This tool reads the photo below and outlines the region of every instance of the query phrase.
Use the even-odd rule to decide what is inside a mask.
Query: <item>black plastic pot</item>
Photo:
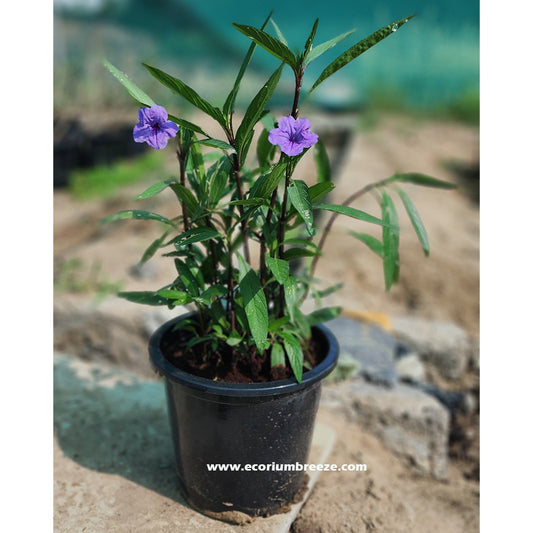
[[[172,327],[182,316],[163,324],[151,337],[149,347],[151,361],[155,368],[165,376],[168,409],[174,444],[178,476],[181,488],[191,505],[208,514],[222,518],[233,510],[253,516],[273,514],[292,502],[304,484],[305,471],[295,469],[307,461],[321,388],[321,381],[333,370],[338,358],[338,344],[332,333],[324,326],[313,327],[313,336],[324,351],[324,358],[318,366],[304,373],[302,382],[298,383],[294,378],[264,383],[247,384],[218,382],[195,376],[177,368],[164,357],[161,347],[165,335],[172,335]],[[209,471],[207,464],[239,465],[240,471]],[[281,465],[292,465],[281,470]]]

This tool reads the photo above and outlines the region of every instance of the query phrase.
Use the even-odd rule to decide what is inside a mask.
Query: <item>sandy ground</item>
[[[385,294],[381,261],[345,231],[349,229],[371,233],[374,229],[340,216],[325,246],[326,257],[320,261],[316,274],[327,283],[345,282],[343,290],[331,296],[323,303],[343,305],[347,310],[379,311],[391,316],[408,314],[454,322],[477,338],[479,327],[479,210],[463,178],[469,170],[478,168],[479,130],[458,124],[429,122],[400,116],[379,121],[373,128],[358,128],[351,138],[335,180],[336,188],[328,200],[339,203],[359,187],[401,171],[416,171],[454,182],[461,186],[457,191],[445,191],[405,186],[422,217],[429,235],[431,255],[425,258],[407,218],[398,203],[402,230],[400,250],[401,264],[400,284]],[[449,480],[445,482],[415,477],[361,427],[349,422],[339,414],[323,408],[318,416],[337,430],[338,438],[330,463],[365,462],[373,466],[369,476],[322,476],[292,529],[294,533],[381,532],[473,532],[479,529],[479,481],[473,473],[479,457],[479,448],[470,449],[451,460]],[[163,286],[175,273],[170,261],[154,259],[141,277],[132,276],[130,270],[158,233],[151,223],[131,221],[104,226],[97,224],[101,218],[118,210],[136,207],[170,215],[176,207],[171,194],[163,193],[141,204],[132,200],[148,183],[126,188],[112,200],[93,202],[76,202],[64,191],[56,191],[54,201],[56,282],[55,309],[71,313],[85,309],[116,317],[126,324],[146,310],[110,295],[98,301],[94,295],[109,282],[118,282],[126,290],[152,290]],[[369,195],[353,206],[379,216],[376,200]],[[312,181],[314,170],[312,157],[308,156],[301,162],[300,178]],[[84,340],[83,334],[60,348],[76,356]],[[455,389],[478,383],[479,375],[470,373],[461,383],[448,384]],[[478,434],[478,422],[476,417],[465,423],[475,425],[470,430]],[[174,155],[168,153],[168,164],[174,165]],[[76,267],[64,267],[74,260]],[[135,512],[135,503],[131,501],[131,512]]]

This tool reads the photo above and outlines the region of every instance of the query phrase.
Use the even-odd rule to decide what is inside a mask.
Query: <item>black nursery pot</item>
[[[151,337],[149,347],[151,361],[156,370],[165,376],[168,409],[174,445],[179,483],[190,504],[202,512],[224,519],[235,511],[252,516],[261,516],[273,514],[292,502],[304,485],[305,471],[296,469],[307,461],[321,389],[321,381],[333,370],[338,358],[338,344],[332,333],[322,325],[313,327],[313,338],[323,350],[323,360],[314,368],[304,373],[301,384],[293,378],[271,382],[250,384],[218,382],[192,375],[177,368],[167,359],[161,349],[162,341],[167,335],[172,335],[173,325],[183,317],[178,317],[161,326]],[[207,467],[213,464],[234,465],[240,470],[212,471]]]

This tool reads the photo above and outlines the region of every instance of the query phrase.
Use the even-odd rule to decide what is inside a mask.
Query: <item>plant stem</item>
[[[186,165],[187,152],[184,151],[181,142],[181,140],[178,135],[177,152],[177,156],[179,164],[180,184],[185,187]],[[187,207],[184,201],[180,201],[181,206],[183,218],[184,231],[188,231],[189,227],[188,220],[188,212]]]
[[[239,213],[242,219],[241,224],[241,229],[243,237],[243,247],[244,257],[247,263],[250,264],[250,254],[248,240],[246,219],[244,219],[244,206],[239,204]],[[233,157],[233,164],[237,187],[238,198],[241,202],[243,199],[243,194],[241,176],[241,168],[239,159],[236,153]]]

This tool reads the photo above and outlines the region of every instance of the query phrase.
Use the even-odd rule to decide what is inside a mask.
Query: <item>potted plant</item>
[[[205,513],[229,520],[278,512],[296,498],[304,486],[304,472],[296,466],[306,462],[323,378],[334,368],[338,354],[337,341],[322,323],[339,315],[340,308],[320,308],[305,315],[300,306],[308,296],[318,300],[332,288],[322,288],[313,276],[333,221],[340,215],[381,226],[382,240],[364,233],[353,234],[383,258],[386,290],[399,279],[399,231],[396,208],[389,191],[394,188],[403,202],[427,256],[429,249],[427,235],[415,207],[400,186],[404,182],[440,188],[454,188],[449,183],[416,173],[397,174],[358,190],[340,205],[325,203],[323,199],[333,188],[326,151],[308,119],[300,116],[300,99],[307,65],[354,33],[348,32],[314,47],[317,19],[300,53],[289,50],[276,25],[277,38],[265,31],[270,15],[261,28],[234,24],[237,29],[252,41],[232,88],[221,108],[210,103],[182,81],[150,65],[143,65],[162,84],[213,119],[220,129],[220,138],[208,135],[197,125],[175,115],[171,115],[109,62],[104,63],[141,106],[133,133],[134,140],[160,150],[175,141],[179,169],[177,176],[151,186],[137,197],[143,200],[171,188],[180,205],[180,213],[173,219],[135,208],[106,217],[105,222],[127,219],[153,220],[164,226],[164,231],[147,249],[140,262],[144,263],[160,250],[175,264],[177,276],[158,290],[118,293],[129,301],[151,305],[175,306],[192,305],[194,310],[161,326],[149,341],[151,363],[165,378],[169,413],[175,448],[179,483],[190,503]],[[237,127],[234,121],[235,100],[243,77],[257,45],[276,57],[281,63],[251,101]],[[306,94],[313,92],[323,81],[410,20],[410,16],[383,27],[343,52],[323,70]],[[285,67],[293,71],[295,85],[286,116],[274,118],[267,109]],[[308,150],[314,150],[317,164],[317,182],[312,185],[294,177],[295,168]],[[381,208],[381,219],[350,206],[357,198],[373,190]],[[316,228],[314,213],[327,211],[330,217],[323,229]],[[255,133],[255,158],[250,154]]]

